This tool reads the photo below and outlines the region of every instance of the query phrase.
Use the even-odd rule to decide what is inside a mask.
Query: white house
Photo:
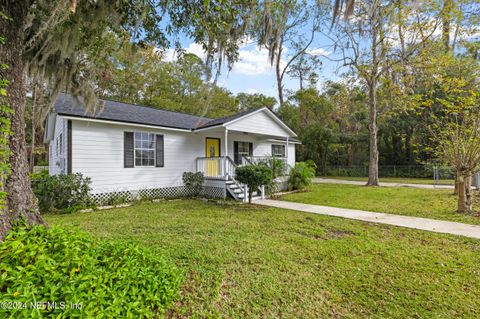
[[[200,171],[206,175],[205,190],[209,195],[220,197],[231,196],[237,199],[243,198],[243,187],[234,181],[235,168],[243,163],[253,162],[260,158],[274,156],[284,158],[290,167],[295,164],[295,145],[299,143],[294,132],[271,111],[267,108],[261,108],[218,119],[213,119],[164,110],[106,100],[101,111],[91,114],[86,112],[80,99],[76,100],[70,95],[62,94],[55,103],[54,110],[46,119],[45,140],[49,145],[49,174],[72,173],[79,173],[91,178],[92,196],[98,199],[103,198],[109,194],[122,192],[128,194],[142,190],[152,190],[156,195],[172,196],[182,191],[182,173],[188,171]]]

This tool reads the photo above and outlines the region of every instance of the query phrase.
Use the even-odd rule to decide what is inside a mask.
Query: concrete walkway
[[[264,199],[265,200],[256,200],[255,204],[287,209],[317,214],[333,216],[383,224],[423,230],[434,232],[465,236],[467,237],[480,239],[480,226],[466,224],[455,222],[445,221],[416,217],[380,213],[349,209],[298,203],[284,201]]]
[[[454,189],[453,185],[441,185],[425,184],[421,184],[399,183],[385,182],[381,182],[379,186],[386,187],[409,187],[427,189]],[[337,179],[329,178],[314,178],[313,182],[316,183],[342,184],[355,185],[359,185],[364,186],[366,183],[366,181],[353,181]]]

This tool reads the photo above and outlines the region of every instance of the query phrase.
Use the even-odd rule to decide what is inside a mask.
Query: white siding
[[[286,137],[290,135],[284,128],[268,115],[265,113],[268,111],[259,111],[261,112],[254,113],[246,117],[226,126],[230,130],[260,134],[274,136]]]
[[[49,174],[56,175],[62,173],[66,173],[67,167],[67,120],[60,116],[56,116],[55,127],[53,139],[49,142]],[[60,134],[62,137],[62,146],[57,153],[57,148],[59,141]]]
[[[204,142],[200,140],[199,136],[191,133],[157,129],[152,129],[137,127],[125,124],[109,124],[74,120],[72,130],[72,172],[79,172],[92,179],[92,193],[96,193],[176,186],[182,185],[182,172],[187,171],[194,171],[196,167],[196,157],[204,155]],[[123,141],[124,131],[138,131],[164,135],[164,167],[144,167],[124,168]]]
[[[205,157],[205,137],[221,138],[221,155],[225,155],[225,148],[224,133],[219,131],[195,133],[139,127],[134,125],[124,124],[113,124],[80,120],[72,120],[72,173],[78,172],[92,179],[92,193],[97,193],[179,186],[183,184],[182,179],[183,171],[196,171],[196,157]],[[144,167],[124,168],[123,139],[125,131],[132,132],[145,132],[164,135],[164,167]],[[234,159],[233,148],[234,141],[245,141],[252,142],[254,146],[253,155],[258,156],[271,155],[271,145],[280,143],[266,140],[265,136],[252,134],[244,134],[236,132],[228,132],[228,155]],[[59,174],[58,168],[53,165],[56,161],[55,153],[56,141],[59,133],[63,133],[65,158],[67,153],[66,143],[67,121],[58,116],[54,141],[50,143],[53,155],[49,165],[53,174]],[[290,143],[288,163],[293,166],[295,162],[295,145]]]

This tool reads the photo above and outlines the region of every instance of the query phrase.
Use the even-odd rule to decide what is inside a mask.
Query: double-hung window
[[[286,155],[285,145],[280,145],[272,144],[272,156],[277,157],[285,157]]]
[[[249,142],[239,141],[234,141],[234,161],[237,165],[242,164],[242,158],[245,156],[252,156],[253,154],[253,143]]]
[[[135,132],[134,135],[134,140],[135,162],[135,166],[155,166],[155,135],[151,133]]]

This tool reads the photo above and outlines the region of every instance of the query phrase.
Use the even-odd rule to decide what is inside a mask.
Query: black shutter
[[[234,161],[236,165],[241,164],[241,160],[239,156],[238,149],[238,142],[236,141],[234,141]]]
[[[67,172],[68,174],[72,173],[72,120],[68,120],[67,125]]]
[[[162,135],[156,135],[156,167],[164,167],[164,136]]]
[[[249,156],[253,156],[253,143],[249,143]]]
[[[134,166],[134,136],[133,132],[124,132],[124,168],[133,168]]]

